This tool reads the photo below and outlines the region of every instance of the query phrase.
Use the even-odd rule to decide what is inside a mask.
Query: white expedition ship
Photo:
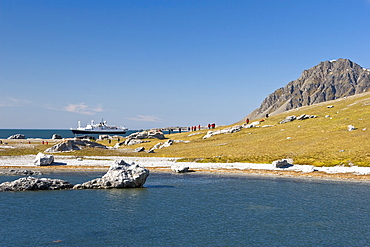
[[[78,127],[74,129],[75,128],[70,128],[73,133],[76,134],[124,134],[126,133],[128,129],[124,127],[120,126],[111,125],[107,125],[107,121],[103,121],[103,120],[98,124],[94,124],[94,123],[93,119],[89,125],[88,123],[86,127],[81,127],[81,123],[82,122],[78,121]]]

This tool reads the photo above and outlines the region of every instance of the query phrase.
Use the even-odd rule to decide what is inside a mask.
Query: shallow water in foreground
[[[164,174],[152,173],[148,178],[144,188],[115,190],[82,190],[23,192],[0,192],[0,246],[7,246],[370,246],[370,184],[359,183],[320,181],[279,178],[264,178],[244,176],[228,176],[217,174]],[[102,174],[83,173],[77,174],[45,174],[41,177],[61,178],[74,183],[80,183]],[[0,182],[14,180],[19,177],[0,176]]]

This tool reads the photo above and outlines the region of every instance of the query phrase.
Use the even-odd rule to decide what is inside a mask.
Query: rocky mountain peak
[[[261,118],[268,114],[272,115],[300,107],[314,104],[370,91],[370,69],[366,69],[348,59],[339,59],[335,60],[322,62],[311,68],[302,72],[301,76],[296,80],[289,83],[284,87],[278,89],[273,93],[266,97],[260,106],[246,117],[252,119]]]

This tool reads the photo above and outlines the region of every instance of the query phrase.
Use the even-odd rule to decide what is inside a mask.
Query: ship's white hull
[[[79,120],[78,124],[78,128],[73,129],[72,127],[71,130],[74,134],[125,134],[127,130],[127,128],[116,126],[107,125],[106,123],[107,122],[102,120],[99,124],[94,124],[94,122],[92,119],[91,124],[89,124],[85,127],[81,127],[81,124]]]
[[[126,130],[83,130],[75,129],[71,129],[71,131],[75,134],[125,134],[126,132]]]

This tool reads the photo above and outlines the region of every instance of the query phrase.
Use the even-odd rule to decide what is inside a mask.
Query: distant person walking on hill
[[[249,124],[249,118],[246,118],[246,124]]]

